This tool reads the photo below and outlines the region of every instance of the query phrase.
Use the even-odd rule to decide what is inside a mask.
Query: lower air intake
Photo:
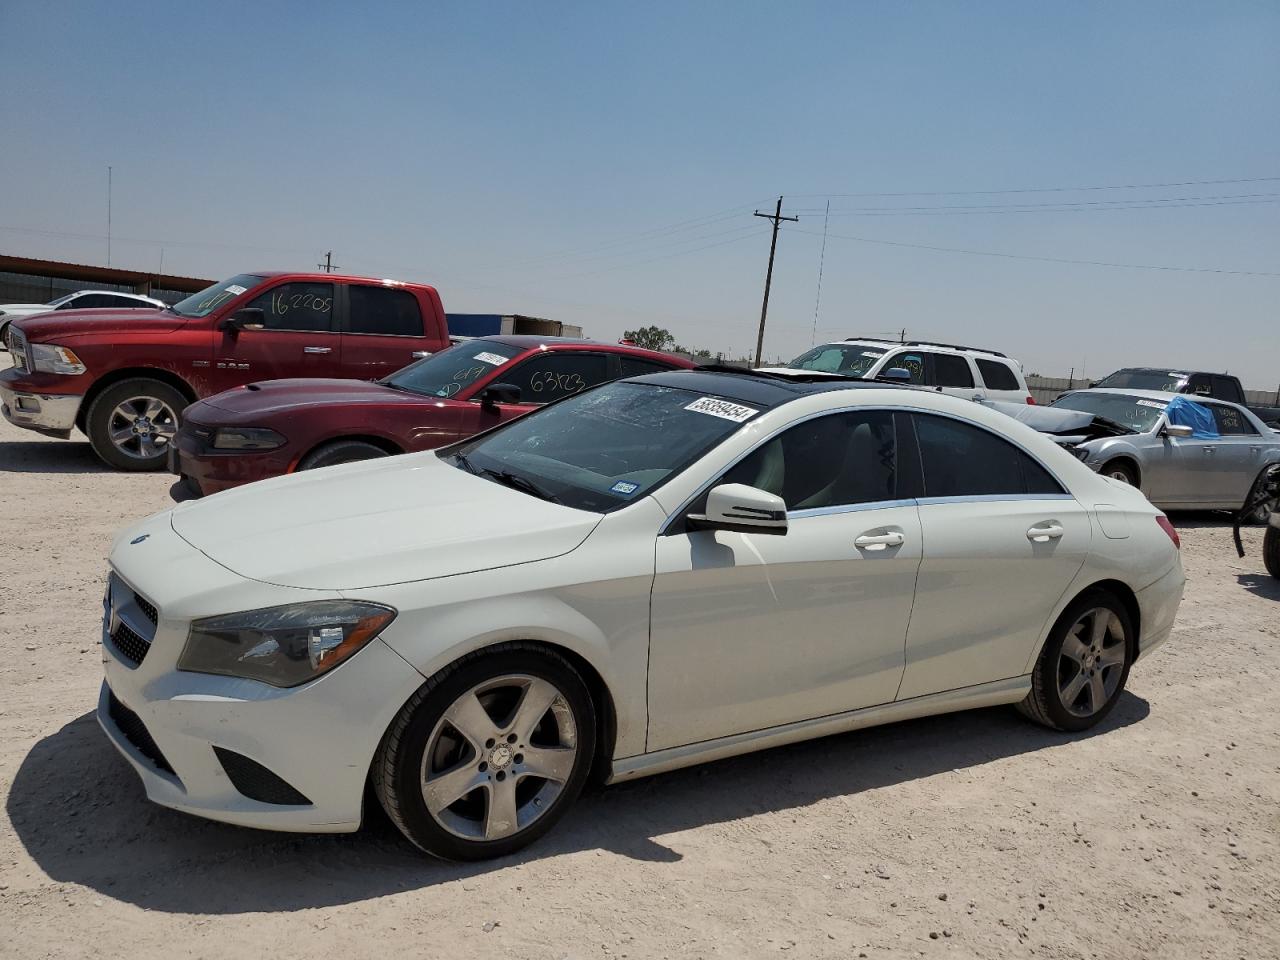
[[[295,806],[312,804],[310,800],[281,778],[262,765],[249,758],[227,749],[214,746],[214,752],[235,788],[243,795],[251,799],[270,804]]]

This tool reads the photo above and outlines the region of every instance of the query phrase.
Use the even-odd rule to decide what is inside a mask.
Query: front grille
[[[135,668],[141,664],[150,650],[158,621],[158,610],[156,606],[126,584],[114,573],[110,573],[104,604],[104,635],[113,650],[126,665]]]
[[[149,641],[139,635],[124,622],[119,621],[110,635],[111,641],[123,658],[136,666],[142,662],[149,650],[151,645]]]
[[[213,750],[231,782],[242,795],[261,802],[280,805],[310,805],[311,801],[284,780],[264,766],[249,758],[228,749],[214,746]]]
[[[8,348],[10,352],[13,367],[22,372],[29,372],[29,364],[26,338],[22,332],[11,325],[8,332]]]
[[[170,774],[174,774],[173,769],[147,730],[140,717],[118,700],[112,691],[108,690],[108,715],[127,740],[159,769]]]
[[[133,596],[136,604],[146,617],[153,625],[158,623],[158,611],[156,607],[139,594],[134,591]]]

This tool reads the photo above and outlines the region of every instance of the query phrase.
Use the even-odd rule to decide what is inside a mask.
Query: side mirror
[[[687,517],[689,524],[696,529],[723,529],[735,532],[786,535],[788,527],[786,505],[782,498],[763,490],[743,484],[722,484],[709,491],[705,514],[692,514]]]
[[[261,329],[265,327],[265,312],[260,308],[246,307],[238,310],[224,319],[221,324],[221,328],[235,334],[244,329]]]
[[[481,392],[479,399],[483,410],[496,413],[499,409],[499,405],[519,403],[521,398],[520,388],[516,385],[504,383],[494,383]]]
[[[912,383],[912,374],[907,369],[899,367],[893,367],[883,371],[878,375],[877,379],[908,383]]]
[[[1176,424],[1166,424],[1161,431],[1162,435],[1173,438],[1192,438],[1194,431],[1191,426]]]

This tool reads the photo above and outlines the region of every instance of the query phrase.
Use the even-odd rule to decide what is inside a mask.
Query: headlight
[[[259,450],[272,449],[283,445],[287,439],[275,431],[267,428],[247,427],[249,428],[219,428],[215,431],[213,445],[214,449],[241,450]]]
[[[397,615],[391,608],[367,602],[333,600],[298,603],[194,621],[177,667],[181,670],[258,680],[279,687],[293,687],[307,682],[343,663],[379,634]]]
[[[51,344],[29,344],[34,370],[58,374],[75,375],[84,373],[86,368],[73,351],[68,348]]]

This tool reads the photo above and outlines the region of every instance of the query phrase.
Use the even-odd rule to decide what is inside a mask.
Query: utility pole
[[[112,221],[112,166],[108,165],[108,220],[107,243],[107,266],[110,267],[111,263],[111,243]]]
[[[799,217],[785,217],[781,216],[782,196],[777,199],[775,213],[771,215],[755,211],[754,216],[770,219],[773,223],[772,237],[760,320],[755,358],[755,366],[760,367],[762,357],[763,339],[769,299],[773,266],[780,223],[784,221],[797,222]]]
[[[330,251],[325,253],[325,263],[317,264],[318,268],[322,269],[327,273],[332,273],[334,269],[340,269],[331,263],[332,251]]]

